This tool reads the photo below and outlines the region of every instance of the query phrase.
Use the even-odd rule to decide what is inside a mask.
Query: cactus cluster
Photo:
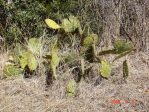
[[[112,64],[118,59],[126,55],[132,51],[133,49],[133,45],[129,42],[127,42],[123,40],[117,40],[114,42],[113,49],[106,50],[104,51],[98,52],[97,47],[100,43],[100,39],[97,35],[92,32],[91,32],[89,28],[87,28],[87,33],[86,30],[82,30],[82,28],[80,22],[77,18],[78,17],[70,16],[70,17],[63,19],[60,24],[57,23],[51,19],[45,19],[45,22],[50,29],[53,30],[57,30],[56,39],[54,37],[52,44],[48,45],[49,47],[48,46],[49,51],[42,55],[44,62],[42,63],[46,62],[45,66],[50,73],[51,77],[54,79],[58,79],[59,75],[57,73],[57,67],[58,69],[60,63],[63,61],[64,65],[66,63],[72,62],[70,61],[75,60],[76,63],[70,64],[69,67],[73,69],[74,65],[78,67],[76,70],[81,72],[78,73],[80,78],[78,82],[82,80],[83,80],[83,78],[87,76],[88,71],[94,64],[98,64],[99,65],[98,69],[99,73],[98,73],[101,77],[106,78],[108,78],[111,74],[112,68]],[[40,39],[34,38],[30,38],[26,46],[20,51],[16,50],[18,54],[14,55],[17,56],[18,62],[18,66],[25,71],[27,67],[30,72],[31,70],[31,73],[37,69],[39,65],[38,62],[38,57],[40,56],[40,52],[44,45],[41,44]],[[75,95],[76,91],[76,82],[73,80],[68,83],[66,90],[67,94],[71,96]],[[70,47],[75,46],[71,43],[65,41],[70,39],[71,41],[78,40],[76,41],[80,43],[73,43],[79,45],[77,49],[79,50],[73,52],[75,53],[71,53],[74,51],[67,51],[67,56],[66,54],[62,52],[65,46]],[[126,59],[123,63],[123,76],[125,79],[127,78],[129,73],[128,70],[128,66],[127,61]],[[105,59],[103,59],[100,57],[108,54],[112,54],[116,56],[115,57],[113,61],[111,62]],[[10,69],[10,65],[4,69],[5,74],[9,74],[6,76],[10,76],[8,70]],[[13,68],[11,71],[16,69]],[[59,44],[63,43],[63,45]]]
[[[46,22],[49,27],[53,29],[56,29],[65,31],[65,33],[72,33],[74,36],[74,32],[79,34],[81,41],[80,40],[80,45],[78,61],[80,65],[80,75],[78,75],[82,78],[85,77],[87,72],[85,71],[90,70],[86,68],[86,62],[92,63],[93,64],[97,64],[97,62],[100,66],[99,67],[99,75],[100,75],[104,78],[108,78],[111,74],[112,68],[112,64],[118,59],[126,55],[132,51],[133,50],[133,46],[132,43],[128,42],[127,42],[124,40],[117,40],[114,42],[113,49],[102,51],[98,53],[97,50],[97,46],[100,42],[100,38],[95,34],[94,33],[89,31],[90,30],[89,28],[87,29],[88,31],[82,30],[79,20],[75,17],[71,16],[67,19],[62,20],[62,21],[61,25],[57,24],[57,23],[50,19],[46,19]],[[102,55],[106,55],[107,54],[114,54],[116,55],[114,59],[111,63],[107,60],[104,60],[100,59],[101,54]],[[126,59],[123,63],[123,76],[125,79],[127,78],[129,73],[128,70],[128,66],[127,61]],[[56,56],[59,61],[61,59]],[[68,91],[68,94],[70,94],[70,91]],[[68,88],[69,86],[71,84],[68,84]],[[50,22],[51,20],[51,24],[49,24]],[[71,58],[73,57],[72,55]],[[80,80],[81,82],[81,79]]]

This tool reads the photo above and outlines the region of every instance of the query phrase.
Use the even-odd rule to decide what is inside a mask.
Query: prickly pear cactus
[[[71,16],[67,19],[63,19],[62,23],[62,27],[65,31],[66,32],[73,32],[78,28],[80,28],[80,22],[76,17],[72,16]]]
[[[28,66],[31,71],[36,70],[36,69],[38,65],[38,63],[35,57],[32,53],[28,52],[26,52],[21,55],[23,56],[20,56],[20,65],[23,70],[28,64]]]
[[[126,40],[118,40],[114,42],[114,47],[116,51],[117,54],[120,54],[127,51],[131,50],[133,47],[133,45],[129,42],[124,41]]]
[[[92,45],[92,44],[96,44],[95,45],[99,42],[99,39],[97,35],[95,34],[92,34],[88,35],[88,36],[84,38],[83,42],[83,46],[86,47],[88,47]]]
[[[128,77],[129,73],[127,61],[126,59],[123,63],[123,78],[126,79]]]
[[[110,63],[108,61],[104,60],[101,61],[101,66],[100,70],[101,76],[106,77],[104,78],[108,78],[110,76],[112,68]]]
[[[39,54],[42,47],[42,45],[39,39],[35,38],[30,38],[32,39],[29,39],[27,47],[29,51],[30,51],[34,54],[40,55]]]
[[[74,96],[76,93],[77,85],[75,81],[73,80],[69,81],[69,82],[66,88],[66,92],[68,96]]]
[[[58,56],[59,50],[59,48],[55,46],[56,47],[52,48],[51,57],[50,62],[51,60],[51,65],[50,63],[51,66],[54,78],[57,79],[56,68],[59,64],[60,60],[60,57]]]
[[[3,70],[4,74],[6,77],[17,76],[21,75],[23,71],[22,69],[17,67],[18,66],[10,65],[5,65]]]
[[[62,27],[54,21],[50,19],[45,19],[46,24],[51,28],[54,29],[60,29]]]

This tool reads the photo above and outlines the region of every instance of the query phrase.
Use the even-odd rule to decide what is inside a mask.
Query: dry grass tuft
[[[147,112],[149,109],[148,101],[149,103],[149,85],[148,87],[149,75],[148,64],[143,62],[141,57],[149,63],[149,56],[144,53],[138,53],[138,54],[127,56],[130,68],[130,75],[126,83],[121,81],[122,73],[118,71],[114,71],[114,76],[108,80],[104,80],[100,85],[95,87],[91,84],[88,84],[82,81],[79,85],[77,96],[73,98],[66,97],[65,92],[65,88],[68,81],[71,76],[69,74],[67,78],[60,79],[59,81],[55,81],[53,85],[47,90],[45,84],[45,75],[33,77],[30,79],[24,79],[21,77],[14,79],[6,79],[0,80],[0,112],[68,112],[92,112],[90,111],[99,112],[113,112],[118,111],[141,112]],[[117,104],[113,104],[111,103],[113,99],[117,99],[121,100],[121,105]],[[115,67],[117,68],[120,63],[116,63]],[[118,68],[121,69],[121,67]]]
[[[4,52],[6,53],[3,52],[0,52],[0,79],[4,76],[2,75],[3,73],[3,69],[5,64],[8,59],[8,53]]]

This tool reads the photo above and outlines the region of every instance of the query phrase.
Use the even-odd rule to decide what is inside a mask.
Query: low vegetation
[[[35,85],[31,86],[33,92],[36,87],[36,90],[47,92],[48,90],[52,100],[56,98],[53,94],[58,95],[58,99],[63,96],[67,99],[76,99],[79,101],[87,97],[91,98],[87,102],[93,101],[97,100],[97,108],[99,103],[98,104],[99,98],[92,99],[88,93],[82,93],[80,92],[88,91],[92,95],[97,96],[97,90],[104,96],[107,91],[108,92],[114,95],[117,96],[117,93],[111,92],[110,85],[110,81],[115,85],[111,86],[114,88],[121,83],[126,86],[132,85],[128,82],[134,78],[132,72],[136,65],[133,61],[132,57],[137,57],[140,52],[148,51],[149,37],[148,28],[149,18],[149,2],[146,0],[105,0],[50,0],[0,0],[0,55],[7,54],[8,58],[5,60],[0,58],[4,66],[0,67],[0,72],[3,71],[0,75],[0,81],[6,81],[10,79],[18,79],[22,81],[26,84],[27,81],[31,82],[35,82],[42,86],[45,90],[41,90]],[[140,60],[147,65],[148,61],[142,56]],[[133,84],[133,90],[139,89]],[[100,90],[95,89],[99,87],[103,88]],[[104,83],[108,85],[105,89]],[[147,78],[142,78],[143,80],[147,80]],[[119,92],[122,89],[117,88]],[[141,69],[140,73],[145,69]],[[127,88],[131,90],[131,86]],[[62,89],[60,93],[58,89]],[[105,95],[105,99],[109,97]],[[117,102],[121,100],[113,100]],[[103,89],[107,90],[104,93]],[[45,95],[46,99],[49,97]],[[79,107],[80,109],[80,104],[78,103]]]
[[[45,19],[45,23],[52,29],[57,30],[57,33],[53,36],[49,42],[47,40],[46,42],[44,38],[39,39],[35,38],[30,38],[26,44],[15,43],[18,45],[14,48],[13,53],[9,55],[13,58],[12,59],[7,61],[11,62],[5,66],[4,69],[4,73],[8,78],[8,76],[17,75],[20,73],[24,75],[26,78],[33,75],[38,74],[37,70],[40,66],[44,66],[46,70],[47,75],[51,75],[48,77],[52,77],[52,79],[48,79],[46,80],[51,80],[50,85],[54,80],[58,80],[61,75],[57,74],[57,70],[59,69],[61,62],[61,66],[63,66],[63,69],[66,69],[64,65],[68,64],[67,65],[67,69],[72,69],[73,72],[76,68],[77,67],[78,74],[73,74],[79,79],[76,79],[75,83],[78,83],[86,78],[92,67],[97,66],[98,66],[98,77],[102,77],[108,79],[108,78],[111,74],[112,68],[112,63],[113,63],[120,58],[130,53],[134,50],[133,45],[129,42],[124,41],[126,40],[116,40],[114,43],[114,48],[109,50],[106,50],[98,52],[97,50],[100,43],[100,39],[97,35],[93,33],[89,27],[82,28],[80,22],[77,18],[73,16],[69,16],[69,18],[64,18],[61,23],[62,24],[58,24],[54,21],[50,19]],[[123,63],[123,76],[125,80],[128,76],[129,72],[128,71],[128,66],[127,61],[126,59]],[[74,84],[74,80],[73,82],[71,81],[68,85],[67,90],[68,94],[72,94],[71,95],[75,94]],[[106,59],[106,54],[112,54],[117,56],[113,59],[113,61]],[[72,51],[69,51],[63,52],[64,48],[68,48],[66,50],[68,49]],[[77,46],[77,50],[76,52],[75,46]],[[77,63],[75,64],[71,65],[73,64],[71,63]]]

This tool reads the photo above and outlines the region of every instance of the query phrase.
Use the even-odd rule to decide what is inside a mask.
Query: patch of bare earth
[[[79,84],[77,96],[73,98],[69,98],[65,96],[65,87],[68,81],[69,80],[65,79],[59,81],[55,81],[53,85],[48,89],[50,90],[45,91],[45,75],[34,77],[30,79],[24,79],[20,77],[12,79],[0,79],[0,112],[148,112],[149,108],[149,55],[144,53],[140,53],[138,54],[132,55],[126,58],[129,60],[130,74],[126,84],[122,80],[122,73],[121,71],[122,67],[120,66],[122,63],[115,64],[114,70],[114,76],[107,80],[103,80],[101,84],[95,87],[91,84],[89,84],[82,82]],[[0,62],[2,62],[3,58],[1,58]]]

